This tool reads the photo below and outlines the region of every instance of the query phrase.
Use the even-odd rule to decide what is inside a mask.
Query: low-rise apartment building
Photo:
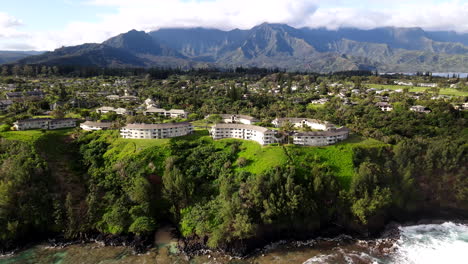
[[[167,110],[160,108],[153,107],[149,107],[144,112],[143,111],[144,115],[154,114],[172,118],[187,118],[189,113],[184,110],[180,109],[173,109]]]
[[[385,112],[388,111],[392,111],[393,109],[392,105],[386,102],[379,102],[374,105],[380,109],[380,110]]]
[[[344,127],[340,128],[326,131],[308,132],[301,132],[293,134],[293,144],[297,145],[310,146],[322,146],[331,145],[343,140],[347,139],[349,135],[349,129]]]
[[[171,138],[175,137],[184,136],[193,133],[193,127],[191,123],[187,122],[180,122],[178,123],[149,124],[128,124],[120,130],[120,134],[123,138],[132,139],[156,139]]]
[[[0,111],[7,111],[13,103],[13,102],[14,101],[6,99],[8,100],[0,100]]]
[[[118,115],[132,115],[133,113],[133,112],[124,108],[117,108],[105,106],[98,108],[96,110],[97,113],[104,114],[111,112],[114,112]]]
[[[423,106],[419,105],[415,105],[415,106],[410,107],[410,111],[422,113],[430,113],[431,111],[431,110]]]
[[[58,119],[44,118],[38,118],[36,119],[29,119],[19,120],[14,123],[14,127],[15,129],[20,131],[32,129],[42,129],[51,130],[65,128],[71,128],[76,127],[77,119],[69,118]]]
[[[99,122],[87,121],[85,122],[80,124],[80,128],[86,131],[91,131],[106,130],[111,128],[112,124],[112,122]]]
[[[234,138],[238,139],[251,140],[255,141],[262,145],[272,144],[276,142],[275,137],[276,132],[263,127],[251,125],[243,124],[238,124],[228,123],[224,124],[220,123],[221,124],[216,124],[212,127],[210,132],[213,139]]]
[[[324,121],[314,119],[300,118],[277,118],[271,122],[276,127],[280,127],[284,125],[285,123],[289,122],[297,128],[301,128],[306,126],[312,129],[319,130],[330,130],[335,128],[335,125],[331,123]]]
[[[219,115],[224,123],[239,123],[244,124],[251,125],[256,122],[259,122],[259,120],[254,117],[246,115],[230,114],[219,114]]]

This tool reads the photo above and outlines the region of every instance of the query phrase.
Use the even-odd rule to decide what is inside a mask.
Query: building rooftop
[[[31,118],[29,119],[18,120],[15,122],[22,123],[34,122],[47,121],[53,122],[70,121],[77,121],[77,119],[73,118],[54,119],[50,118]]]
[[[132,124],[128,124],[122,129],[157,129],[170,128],[179,127],[192,126],[192,124],[188,122],[180,122],[176,123],[170,123],[150,124],[143,124],[145,123],[138,124],[136,123]]]
[[[308,121],[306,122],[313,123],[322,124],[326,126],[327,127],[335,127],[335,125],[329,122],[316,119],[302,118],[276,118],[279,124],[280,123],[289,121],[291,123],[299,123],[303,121]]]
[[[111,126],[112,124],[112,122],[97,122],[89,121],[85,121],[85,122],[81,124],[84,125],[95,127],[107,128]]]
[[[264,133],[272,130],[259,126],[243,124],[222,123],[218,123],[213,126],[213,128],[229,128],[244,129],[253,130]]]
[[[322,131],[304,132],[299,132],[294,134],[294,136],[336,136],[346,134],[350,132],[350,130],[349,129],[345,127],[342,127],[337,129],[328,131]]]
[[[256,118],[251,116],[239,114],[219,114],[223,119],[227,119],[232,117],[233,116],[237,117],[238,118],[249,120],[251,121],[256,120],[258,119]]]

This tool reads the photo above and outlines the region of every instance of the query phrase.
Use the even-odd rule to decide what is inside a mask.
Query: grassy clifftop
[[[104,156],[105,159],[112,163],[130,156],[138,156],[142,155],[149,158],[148,153],[152,153],[159,157],[157,162],[163,162],[165,157],[170,157],[170,148],[171,142],[203,142],[203,144],[212,145],[225,152],[229,152],[232,144],[239,144],[239,151],[236,155],[237,160],[233,165],[237,171],[244,171],[256,174],[262,173],[275,167],[287,164],[293,164],[298,168],[304,168],[304,165],[313,161],[318,161],[327,165],[332,168],[333,172],[339,179],[343,186],[348,187],[355,173],[355,168],[353,160],[355,148],[379,148],[389,146],[377,140],[363,138],[354,134],[348,139],[335,145],[323,147],[304,147],[292,145],[278,146],[279,145],[264,146],[252,141],[233,139],[224,139],[215,141],[208,135],[206,131],[196,131],[193,135],[171,139],[126,139],[118,138],[117,131],[103,131],[94,134],[90,133],[88,137],[97,137],[101,140],[105,141],[110,145]],[[159,172],[162,172],[163,164],[154,164],[159,168]],[[240,159],[244,160],[243,164],[239,164]]]
[[[206,144],[212,144],[217,148],[228,152],[231,144],[238,142],[240,151],[237,155],[237,161],[241,158],[245,159],[245,164],[233,164],[238,171],[244,171],[256,174],[264,172],[274,167],[284,165],[288,163],[294,164],[298,168],[303,168],[305,164],[315,161],[319,161],[331,167],[334,173],[347,188],[355,174],[353,159],[354,148],[379,148],[387,145],[377,140],[363,138],[354,134],[348,139],[335,145],[323,147],[305,147],[290,145],[280,146],[276,145],[270,146],[262,146],[252,141],[233,139],[225,139],[214,141],[204,130],[198,130],[193,135],[172,139],[126,139],[120,138],[117,131],[104,131],[86,134],[86,136],[106,142],[109,146],[103,157],[110,164],[120,160],[134,156],[138,156],[142,153],[158,153],[160,164],[155,164],[159,169],[158,171],[162,173],[164,159],[170,156],[170,147],[171,141],[188,142],[200,141]],[[41,148],[49,154],[54,154],[54,148],[67,143],[57,140],[71,133],[70,128],[65,130],[49,131],[32,130],[26,131],[12,131],[0,133],[0,137],[7,139],[35,143],[42,138],[51,137],[47,144],[41,144]]]

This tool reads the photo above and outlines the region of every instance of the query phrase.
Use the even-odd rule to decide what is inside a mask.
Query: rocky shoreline
[[[65,238],[63,235],[59,235],[46,239],[36,239],[35,241],[31,241],[27,243],[18,243],[18,244],[4,249],[0,249],[0,255],[11,255],[31,247],[37,244],[43,243],[52,248],[64,248],[72,245],[94,243],[104,246],[122,246],[131,248],[134,254],[139,254],[144,253],[151,248],[153,244],[149,236],[118,235],[107,235],[98,233],[96,234],[82,234],[80,238],[70,239]]]
[[[400,228],[407,226],[435,224],[441,224],[445,222],[451,222],[468,225],[468,219],[452,218],[448,219],[436,218],[424,218],[424,219],[402,222],[391,222],[385,225],[383,229],[379,232],[373,233],[358,233],[354,231],[345,230],[339,231],[339,229],[327,229],[327,231],[323,231],[305,238],[303,234],[297,239],[293,237],[288,239],[271,239],[271,240],[255,238],[248,241],[236,242],[216,250],[212,250],[207,247],[203,239],[197,238],[180,239],[178,244],[181,252],[190,258],[208,254],[216,253],[236,258],[242,259],[262,254],[269,249],[281,244],[286,244],[292,247],[299,248],[313,245],[318,248],[326,246],[331,242],[339,244],[348,243],[348,244],[355,243],[359,246],[367,248],[378,255],[385,255],[390,253],[395,250],[394,246],[401,236]]]
[[[279,245],[287,245],[294,248],[309,247],[312,245],[319,248],[337,244],[350,244],[354,243],[361,247],[366,248],[379,255],[384,255],[391,252],[395,243],[400,238],[400,226],[406,226],[432,224],[440,224],[449,221],[462,224],[468,224],[468,219],[424,218],[423,219],[403,222],[391,222],[385,225],[382,231],[375,233],[359,233],[354,230],[347,230],[340,227],[328,228],[316,233],[302,233],[297,236],[291,235],[286,239],[273,236],[269,238],[258,238],[242,241],[236,241],[215,250],[209,249],[206,245],[206,239],[196,238],[179,238],[177,233],[172,234],[177,241],[179,251],[188,258],[199,256],[215,254],[227,256],[231,258],[236,258],[243,259],[258,255],[262,255],[267,251]],[[80,238],[76,239],[67,239],[60,235],[48,239],[38,240],[27,243],[6,249],[0,250],[0,255],[11,255],[40,243],[44,243],[53,248],[63,248],[73,245],[92,243],[96,243],[104,247],[111,246],[109,247],[121,246],[131,248],[134,254],[141,254],[146,252],[155,246],[154,241],[151,235],[143,236],[121,235],[107,235],[95,233],[97,234],[82,234]]]

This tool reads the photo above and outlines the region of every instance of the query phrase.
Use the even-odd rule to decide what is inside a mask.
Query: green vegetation
[[[425,92],[434,93],[434,88],[426,87],[404,86],[395,85],[375,84],[369,84],[365,86],[368,86],[369,88],[384,89],[397,90],[401,90],[408,89],[408,92]],[[441,89],[437,89],[437,93],[441,95],[463,96],[468,96],[468,91],[459,89],[449,88],[439,88]]]
[[[107,76],[88,78],[38,78],[37,82],[13,78],[4,81],[16,83],[21,91],[38,86],[49,92],[43,100],[13,104],[8,112],[0,118],[0,225],[0,249],[9,248],[31,236],[60,234],[67,238],[76,238],[97,233],[135,237],[150,237],[162,223],[172,223],[185,238],[196,240],[212,248],[227,248],[231,245],[248,245],[250,240],[271,237],[294,237],[299,234],[315,234],[324,228],[340,226],[348,230],[378,232],[386,221],[404,219],[410,214],[418,215],[421,211],[468,210],[468,153],[467,112],[455,109],[467,100],[461,97],[432,101],[433,93],[441,92],[445,88],[416,96],[410,93],[366,93],[367,86],[376,83],[387,85],[402,77],[340,74],[325,75],[261,72],[241,74],[235,72],[179,73],[155,71],[147,76],[128,78],[129,84],[118,86],[123,77]],[[320,119],[350,128],[353,132],[347,140],[331,146],[321,147],[304,147],[287,144],[260,145],[251,141],[228,139],[214,141],[203,126],[219,122],[219,116],[213,115],[205,120],[197,120],[193,123],[199,127],[193,135],[169,139],[153,140],[120,138],[118,130],[84,132],[78,129],[50,131],[34,130],[13,132],[8,128],[18,119],[43,115],[52,103],[62,102],[52,116],[69,116],[100,120],[114,120],[116,128],[128,122],[172,122],[169,118],[145,116],[140,112],[133,116],[121,116],[114,113],[102,115],[95,112],[92,107],[76,107],[68,103],[78,91],[90,94],[83,104],[133,108],[141,107],[141,102],[116,102],[96,95],[110,85],[115,92],[132,87],[141,98],[151,98],[165,108],[182,108],[192,113],[188,119],[196,119],[214,113],[237,113],[255,116],[265,128],[277,117],[299,117]],[[433,77],[434,81],[445,87],[455,83],[461,85],[456,91],[465,91],[464,80],[457,78],[444,79]],[[384,113],[374,105],[385,98],[395,109]],[[430,108],[430,114],[409,111],[410,107],[417,104]],[[312,107],[309,102],[322,98],[330,99],[326,104]],[[432,76],[414,76],[410,80],[429,82]]]
[[[11,140],[15,140],[27,142],[34,142],[39,138],[44,135],[45,131],[39,130],[30,130],[26,131],[9,131],[0,133],[0,137]]]

